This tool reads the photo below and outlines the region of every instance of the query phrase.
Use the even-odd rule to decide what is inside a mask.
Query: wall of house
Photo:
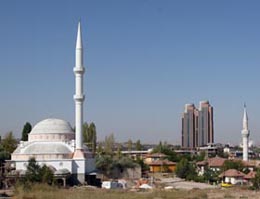
[[[175,165],[171,165],[167,166],[168,165],[161,165],[163,166],[159,165],[151,165],[149,166],[150,168],[150,172],[174,172],[176,168],[176,167]]]
[[[230,183],[234,185],[237,184],[243,184],[243,178],[241,177],[225,177],[224,183],[225,182],[226,183]]]

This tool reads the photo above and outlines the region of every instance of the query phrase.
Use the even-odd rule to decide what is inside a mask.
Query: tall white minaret
[[[76,46],[76,52],[75,56],[76,56],[74,71],[75,77],[75,93],[74,97],[75,103],[75,122],[76,142],[76,149],[74,154],[74,158],[82,158],[84,157],[83,148],[82,132],[83,120],[83,104],[85,97],[83,93],[83,77],[85,70],[83,63],[83,49],[81,31],[81,26],[79,21],[78,26],[78,28]]]
[[[242,136],[243,152],[243,161],[248,161],[248,140],[250,133],[249,129],[248,128],[248,117],[246,107],[246,105],[244,105],[244,109],[243,122],[243,130],[241,132]]]

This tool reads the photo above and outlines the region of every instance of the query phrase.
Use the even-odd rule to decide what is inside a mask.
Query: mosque
[[[34,126],[28,137],[28,141],[21,141],[16,149],[11,156],[11,160],[13,163],[16,171],[25,172],[28,162],[28,161],[33,156],[40,165],[46,165],[53,169],[55,175],[69,174],[73,178],[74,182],[83,184],[86,180],[86,175],[95,169],[95,164],[93,155],[83,143],[82,137],[83,113],[83,105],[85,97],[83,93],[83,77],[85,70],[83,63],[83,50],[81,30],[81,25],[79,21],[78,28],[76,46],[76,55],[75,66],[73,70],[75,75],[75,93],[74,97],[75,105],[75,133],[70,124],[64,120],[51,118],[41,121]]]

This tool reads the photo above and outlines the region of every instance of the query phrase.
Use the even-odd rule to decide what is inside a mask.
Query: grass
[[[14,199],[72,199],[108,199],[202,199],[235,198],[239,198],[243,197],[249,193],[247,192],[240,195],[233,195],[238,193],[231,190],[222,190],[218,189],[214,190],[205,190],[195,189],[187,191],[188,190],[175,190],[165,191],[161,190],[145,191],[134,192],[129,190],[128,191],[122,190],[115,190],[93,189],[83,187],[66,189],[60,189],[54,186],[50,186],[41,184],[36,184],[31,187],[31,189],[26,191],[21,186],[17,186],[14,193]],[[253,195],[247,198],[255,198]]]

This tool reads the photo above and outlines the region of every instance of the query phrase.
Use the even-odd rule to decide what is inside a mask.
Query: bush
[[[35,158],[32,158],[30,159],[28,164],[26,173],[24,177],[20,182],[21,183],[25,186],[22,186],[26,189],[30,189],[30,185],[34,183],[39,183],[52,184],[54,177],[53,173],[51,169],[45,165],[42,166],[42,167],[36,162]]]

